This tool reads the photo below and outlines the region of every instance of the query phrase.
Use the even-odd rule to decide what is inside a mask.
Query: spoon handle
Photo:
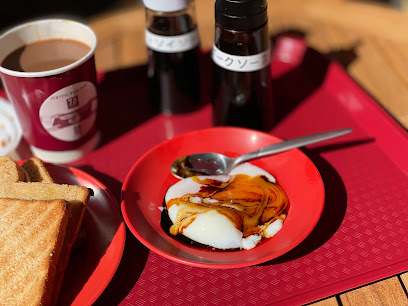
[[[353,130],[350,129],[340,129],[342,130],[337,130],[326,132],[309,135],[280,142],[257,150],[238,157],[235,159],[234,164],[236,165],[245,161],[269,155],[278,153],[294,148],[300,147],[319,142],[333,138],[349,133]]]

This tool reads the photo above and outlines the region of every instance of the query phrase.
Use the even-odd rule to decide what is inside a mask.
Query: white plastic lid
[[[8,101],[0,97],[0,155],[7,155],[13,152],[18,146],[22,137],[22,131],[12,104]]]
[[[184,9],[189,5],[192,0],[143,0],[145,7],[151,10],[161,12],[174,12],[179,11]]]

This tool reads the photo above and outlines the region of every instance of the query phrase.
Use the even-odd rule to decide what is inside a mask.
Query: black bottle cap
[[[217,25],[230,30],[236,30],[238,31],[255,29],[266,23],[268,19],[267,14],[267,0],[216,0],[215,5],[215,20]]]

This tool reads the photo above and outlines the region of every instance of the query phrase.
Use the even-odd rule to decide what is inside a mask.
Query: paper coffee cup
[[[4,62],[7,56],[14,51],[26,45],[40,41],[60,39],[65,40],[74,40],[89,46],[89,52],[76,61],[59,68],[36,72],[17,71],[0,66],[0,75],[8,96],[14,107],[23,132],[24,137],[34,155],[47,162],[60,163],[66,163],[79,159],[95,148],[98,142],[98,133],[96,125],[96,120],[98,104],[96,74],[94,55],[97,43],[96,35],[89,27],[79,22],[62,19],[46,19],[27,23],[16,27],[0,36],[0,64]]]

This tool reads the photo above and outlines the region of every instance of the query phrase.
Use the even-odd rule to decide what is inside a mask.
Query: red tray
[[[302,41],[288,37],[277,40],[271,66],[275,84],[276,126],[271,133],[284,139],[333,129],[352,128],[354,132],[343,137],[340,145],[315,145],[302,149],[316,165],[322,176],[326,191],[326,200],[323,214],[315,229],[305,241],[288,253],[262,265],[236,269],[202,269],[173,262],[149,251],[128,232],[125,250],[119,269],[108,287],[97,302],[96,305],[149,305],[177,304],[182,305],[260,305],[273,304],[296,305],[313,301],[404,271],[408,270],[408,137],[406,131],[397,123],[357,84],[349,77],[342,67],[304,45]],[[151,115],[146,112],[146,99],[145,66],[132,69],[108,73],[102,77],[100,93],[104,145],[76,164],[104,183],[119,200],[121,184],[130,168],[142,154],[157,144],[180,133],[211,126],[211,109],[209,105],[192,114],[172,116]]]

